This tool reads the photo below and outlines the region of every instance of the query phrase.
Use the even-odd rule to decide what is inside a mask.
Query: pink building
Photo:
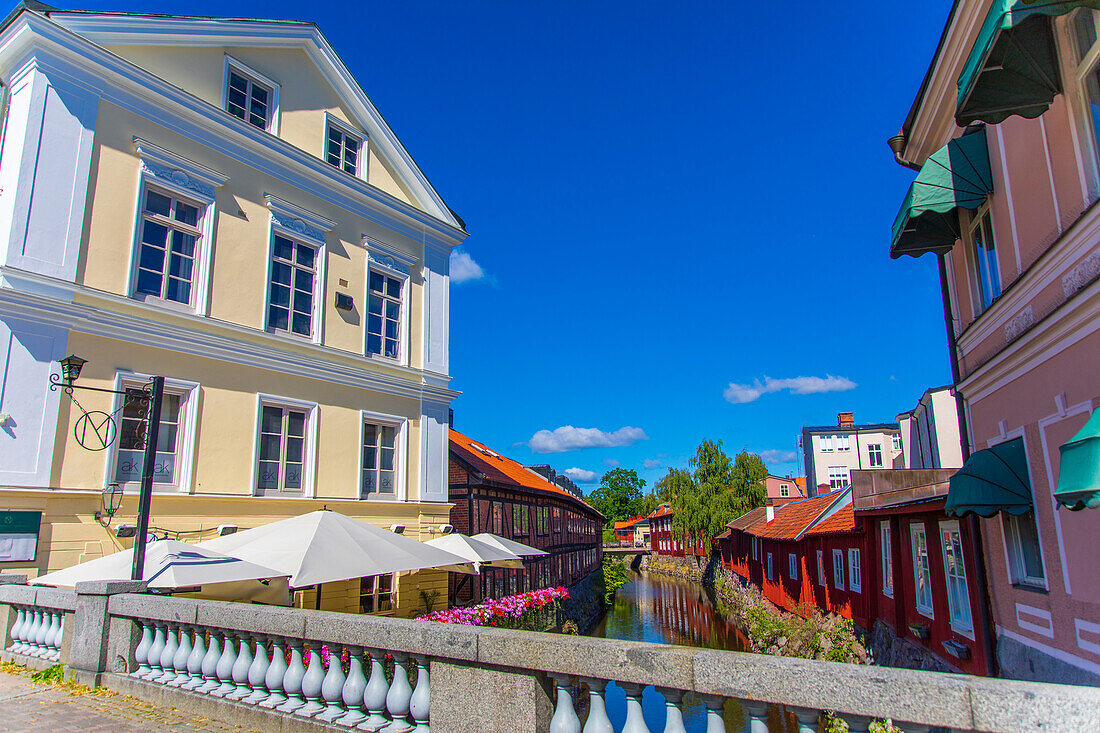
[[[1001,676],[1100,685],[1100,571],[1095,552],[1100,523],[1096,492],[1100,486],[1100,414],[1083,430],[1100,401],[1100,114],[1100,14],[1083,3],[1024,0],[957,0],[924,80],[899,134],[889,141],[899,163],[919,171],[894,224],[891,256],[932,254],[938,264],[954,382],[960,405],[964,468],[952,477],[945,510],[980,531],[982,563],[976,565],[974,582],[988,590],[975,612],[991,614],[989,646]]]
[[[765,482],[767,491],[767,497],[774,500],[788,500],[805,497],[805,478],[795,478],[774,476],[769,474],[766,478]]]

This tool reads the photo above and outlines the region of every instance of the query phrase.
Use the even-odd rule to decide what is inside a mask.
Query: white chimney
[[[770,503],[765,506],[766,512],[766,523],[772,522],[774,518],[774,506]]]

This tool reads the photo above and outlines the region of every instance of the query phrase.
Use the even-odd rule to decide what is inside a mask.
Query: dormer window
[[[360,176],[363,138],[335,124],[330,120],[327,127],[326,160],[329,164],[354,176]]]
[[[227,112],[262,130],[277,133],[279,87],[273,81],[235,61],[226,56],[226,65],[224,99],[224,107]]]

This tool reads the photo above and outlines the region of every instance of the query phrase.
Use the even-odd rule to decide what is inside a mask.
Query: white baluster
[[[45,611],[38,613],[38,625],[35,632],[33,656],[40,658],[44,657],[47,652],[45,641],[49,625],[49,620]]]
[[[166,632],[166,642],[160,656],[160,665],[162,669],[161,673],[152,681],[157,683],[164,684],[175,678],[175,672],[173,665],[175,654],[178,649],[178,628],[169,626]]]
[[[321,694],[325,673],[320,652],[321,644],[313,643],[309,645],[307,670],[302,680],[301,694],[306,704],[296,710],[295,714],[305,717],[313,717],[324,710],[324,706],[321,702]]]
[[[193,691],[202,686],[204,682],[202,674],[202,665],[207,652],[203,630],[195,626],[192,650],[187,661],[187,671],[188,679],[180,688]]]
[[[306,704],[302,695],[302,681],[306,672],[302,659],[303,642],[297,639],[293,639],[289,642],[291,649],[291,659],[283,679],[283,691],[288,699],[276,709],[283,712],[293,712]]]
[[[195,691],[200,693],[209,694],[220,687],[220,682],[217,677],[217,667],[222,655],[218,631],[210,630],[207,652],[202,661],[201,670],[203,684],[196,687]]]
[[[337,721],[341,726],[354,727],[365,721],[367,717],[364,712],[364,695],[367,683],[363,667],[363,661],[364,649],[352,647],[349,650],[349,671],[341,693],[341,699],[348,713]]]
[[[232,676],[233,668],[235,664],[237,655],[233,633],[227,632],[223,634],[223,649],[215,670],[216,675],[220,685],[211,691],[210,695],[223,698],[236,689]]]
[[[664,733],[686,733],[681,706],[683,694],[681,690],[662,688],[660,691],[665,699],[666,720]]]
[[[142,677],[151,682],[164,672],[160,665],[160,659],[166,643],[165,628],[161,623],[155,623],[153,642],[149,649],[148,656],[149,673]]]
[[[386,707],[392,722],[386,729],[386,733],[407,733],[412,730],[412,725],[408,722],[409,704],[411,699],[412,689],[409,683],[406,666],[407,654],[395,652],[392,654],[394,662],[394,673],[392,682],[386,698]]]
[[[238,653],[231,674],[235,689],[225,695],[226,699],[235,700],[241,700],[251,695],[252,690],[248,685],[248,674],[253,662],[251,648],[250,635],[242,632],[239,636],[239,644]]]
[[[316,719],[327,723],[331,723],[344,716],[346,712],[342,706],[342,690],[347,678],[342,669],[339,647],[328,645],[329,665],[327,673],[322,681],[321,696],[325,704],[325,709],[316,715]]]
[[[556,695],[555,710],[549,725],[549,733],[581,733],[581,726],[580,721],[575,711],[570,690],[571,685],[569,676],[551,675],[555,683]]]
[[[582,733],[614,733],[614,729],[606,712],[605,689],[608,682],[592,678],[585,678],[584,681],[589,689],[589,714],[584,726]]]
[[[417,669],[417,682],[410,700],[410,712],[415,724],[414,733],[430,733],[429,721],[430,715],[430,685],[428,660],[424,657],[416,657]]]
[[[623,688],[627,699],[627,714],[622,733],[650,733],[643,716],[641,701],[642,694],[644,689],[642,685],[620,682],[619,686]]]
[[[186,626],[181,626],[179,630],[179,641],[176,653],[173,658],[172,666],[175,671],[174,677],[168,680],[167,685],[175,687],[180,687],[190,680],[187,669],[188,660],[193,650],[191,642],[191,632]]]
[[[47,653],[43,657],[49,660],[57,662],[60,658],[60,652],[63,614],[56,612],[50,612],[50,624],[47,631],[45,642],[47,649]]]
[[[130,672],[130,677],[143,677],[149,672],[148,659],[148,653],[152,644],[153,636],[151,629],[151,624],[142,620],[136,621],[141,625],[142,633],[140,641],[134,652],[135,662],[137,667],[134,671]]]
[[[248,704],[257,705],[267,698],[269,694],[265,681],[269,665],[267,650],[262,635],[255,635],[255,652],[252,664],[248,672],[248,683],[252,690],[250,695],[241,700]]]
[[[798,707],[799,708],[790,708],[797,718],[798,724],[798,733],[817,733],[820,714],[818,710]]]
[[[21,632],[26,620],[26,610],[20,607],[16,607],[16,620],[10,631],[11,644],[6,649],[14,653],[18,653],[21,641]]]
[[[764,702],[742,700],[740,703],[747,717],[748,729],[749,733],[768,733],[767,713],[768,713],[768,703]],[[708,715],[709,717],[710,697],[703,697],[708,706]]]
[[[283,680],[288,668],[285,660],[284,643],[280,637],[272,637],[272,654],[271,661],[265,676],[264,684],[269,693],[265,700],[260,702],[259,706],[268,709],[276,709],[287,701],[287,697],[283,692]]]
[[[383,666],[384,654],[381,650],[370,650],[371,662],[371,675],[364,692],[364,705],[369,714],[368,719],[357,726],[359,729],[369,731],[373,733],[379,731],[390,723],[385,716],[386,702],[388,694],[389,684],[386,679]]]

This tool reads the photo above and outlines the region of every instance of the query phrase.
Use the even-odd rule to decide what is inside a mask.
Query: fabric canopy
[[[958,208],[977,209],[993,190],[985,127],[952,140],[930,156],[925,162],[909,190],[893,225],[891,255],[895,259],[903,255],[918,256],[928,252],[948,252],[959,236]]]
[[[522,557],[527,556],[541,556],[549,554],[533,547],[518,542],[512,541],[491,533],[481,533],[472,538]]]
[[[200,546],[277,568],[283,574],[289,575],[291,588],[302,588],[324,583],[398,572],[463,564],[467,561],[459,556],[333,511],[320,510],[203,542]]]
[[[149,588],[169,590],[264,579],[285,578],[287,574],[266,566],[252,563],[199,546],[173,540],[161,540],[148,543],[144,563],[144,578]],[[77,582],[97,580],[130,580],[133,557],[133,548],[91,560],[30,580],[32,584],[74,588]]]
[[[480,565],[489,565],[493,567],[512,568],[523,568],[522,558],[511,552],[459,533],[452,533],[426,542],[425,544],[445,550],[463,558],[473,565],[447,567],[442,569],[468,574],[480,574]]]
[[[959,127],[978,121],[995,124],[1013,115],[1034,118],[1042,114],[1061,90],[1060,75],[1050,18],[1068,13],[1079,7],[1100,8],[1100,0],[994,0],[959,78],[956,117]]]
[[[951,477],[945,508],[947,514],[959,516],[971,513],[984,517],[991,517],[1002,511],[1017,516],[1033,510],[1031,489],[1024,443],[1022,438],[1017,438],[974,453],[962,468]]]
[[[1058,482],[1055,498],[1062,505],[1072,510],[1100,507],[1100,409],[1097,409],[1078,433],[1069,441],[1060,447],[1061,456]]]

